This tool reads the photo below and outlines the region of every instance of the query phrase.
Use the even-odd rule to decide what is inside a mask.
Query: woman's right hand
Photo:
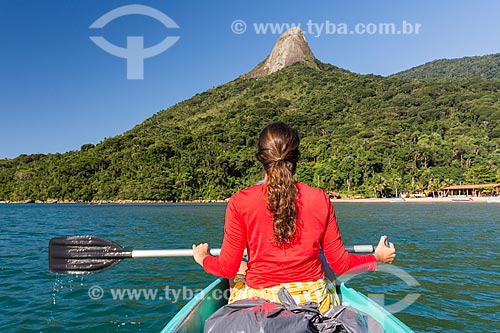
[[[394,244],[389,242],[389,247],[386,246],[385,243],[387,239],[387,236],[381,236],[380,240],[375,250],[374,254],[376,258],[377,262],[391,264],[393,261],[396,255],[396,250],[394,246]]]

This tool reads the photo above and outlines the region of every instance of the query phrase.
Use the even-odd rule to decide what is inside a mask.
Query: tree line
[[[200,94],[158,113],[121,135],[105,139],[97,144],[83,144],[80,150],[66,153],[23,155],[13,159],[0,160],[0,200],[70,200],[79,201],[128,199],[133,200],[170,200],[225,199],[238,189],[251,185],[262,178],[262,170],[254,158],[256,140],[259,132],[270,122],[281,120],[297,128],[301,136],[301,156],[296,175],[298,180],[320,188],[350,196],[391,197],[405,190],[433,195],[449,184],[500,182],[500,126],[500,80],[474,80],[455,82],[423,82],[356,74],[319,62],[317,69],[299,63],[260,79],[240,78]]]

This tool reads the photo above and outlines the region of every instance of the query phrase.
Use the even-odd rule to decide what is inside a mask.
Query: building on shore
[[[500,184],[481,184],[479,185],[455,185],[449,186],[444,188],[445,196],[458,196],[475,197],[492,196],[496,196],[500,195]]]

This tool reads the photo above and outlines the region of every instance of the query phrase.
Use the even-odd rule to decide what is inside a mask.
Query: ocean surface
[[[214,248],[221,246],[225,204],[108,205],[36,204],[0,204],[0,327],[2,332],[159,332],[168,321],[187,301],[192,294],[215,279],[207,274],[190,258],[125,259],[116,266],[97,274],[76,276],[51,273],[48,267],[48,244],[51,237],[70,235],[96,235],[112,240],[126,248],[141,249],[173,249],[190,248],[194,242],[207,242]],[[442,204],[377,203],[336,203],[335,208],[345,244],[376,244],[380,235],[387,234],[398,250],[394,266],[381,266],[380,271],[347,277],[351,286],[383,302],[392,310],[397,310],[396,316],[418,332],[500,332],[500,204],[446,203]],[[132,294],[133,290],[139,291],[139,296]]]

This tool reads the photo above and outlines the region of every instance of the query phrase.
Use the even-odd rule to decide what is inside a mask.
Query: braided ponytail
[[[297,196],[297,188],[295,183],[294,174],[300,154],[298,149],[300,141],[297,131],[286,124],[281,122],[277,122],[269,125],[263,130],[259,137],[258,150],[256,157],[263,165],[267,178],[265,185],[267,196],[267,207],[273,216],[273,222],[274,240],[279,247],[286,247],[291,245],[296,234],[297,216],[297,208],[296,204]]]

